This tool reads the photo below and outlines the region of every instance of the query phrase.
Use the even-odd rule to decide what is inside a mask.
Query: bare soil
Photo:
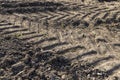
[[[55,1],[51,0],[41,1],[33,1],[26,2],[28,1],[1,1],[0,8],[0,80],[120,80],[120,22],[120,7],[119,2],[106,0],[107,2],[102,1],[88,4],[90,0],[81,0],[84,2],[78,3],[70,2],[66,0],[61,0]]]
[[[68,59],[63,56],[59,56],[59,55],[52,53],[54,52],[45,51],[41,51],[41,48],[37,47],[33,47],[30,43],[23,42],[23,41],[15,37],[8,36],[6,37],[0,37],[0,66],[0,79],[3,80],[21,80],[25,79],[42,80],[79,80],[102,80],[106,77],[108,76],[107,73],[98,69],[92,69],[92,65],[86,64],[86,62],[80,61],[82,62],[76,63],[72,63],[71,60]]]

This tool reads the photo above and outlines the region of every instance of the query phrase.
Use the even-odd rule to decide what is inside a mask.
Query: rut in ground
[[[114,28],[108,27],[99,27],[91,29],[90,28],[82,29],[68,29],[62,30],[64,29],[58,30],[57,30],[53,28],[47,29],[49,30],[44,29],[39,33],[34,32],[29,30],[29,28],[18,26],[13,25],[12,23],[2,22],[0,24],[0,34],[4,36],[13,35],[14,35],[19,38],[23,41],[26,41],[32,43],[32,46],[34,46],[42,48],[43,53],[46,54],[46,52],[51,52],[57,55],[63,56],[70,60],[70,61],[74,63],[74,62],[85,61],[88,66],[92,66],[94,70],[95,69],[99,69],[103,71],[108,74],[106,78],[105,78],[106,80],[109,79],[113,80],[114,78],[118,78],[119,80],[120,70],[120,65],[119,61],[120,61],[119,57],[120,47],[120,37],[119,32],[120,34],[119,27]],[[59,33],[56,33],[56,31],[59,31]]]
[[[119,3],[106,3],[108,4],[100,3],[92,5],[87,5],[82,3],[78,4],[74,3],[64,2],[58,3],[60,2],[33,2],[26,4],[19,2],[21,3],[15,3],[15,5],[11,5],[14,3],[7,3],[0,5],[2,7],[0,13],[10,13],[5,15],[1,14],[0,16],[2,20],[1,19],[0,28],[0,34],[4,36],[13,35],[20,38],[22,41],[26,41],[32,43],[33,46],[42,48],[43,54],[46,54],[46,52],[51,52],[55,54],[56,55],[63,56],[68,59],[72,62],[75,63],[73,62],[85,61],[87,65],[93,67],[93,69],[99,69],[103,71],[108,74],[107,75],[106,80],[112,80],[117,79],[119,80],[120,70],[120,58],[119,60],[120,54],[119,56],[120,48],[120,23],[119,25],[120,19],[120,9],[119,11],[120,6]],[[33,5],[37,3],[37,6]],[[29,6],[27,5],[32,4]],[[30,12],[30,14],[27,13]],[[73,27],[71,28],[68,27]]]
[[[98,26],[104,24],[118,24],[120,21],[120,12],[119,8],[120,8],[119,2],[109,3],[100,3],[90,4],[78,3],[62,2],[50,2],[52,1],[45,2],[39,1],[41,2],[28,2],[22,3],[24,2],[14,3],[12,2],[1,4],[1,12],[2,14],[6,14],[7,13],[12,15],[1,15],[1,17],[2,17],[13,23],[18,23],[25,26],[33,27],[33,26],[38,29],[42,26],[47,27],[54,27],[59,26],[56,28],[66,27],[70,26],[71,27],[81,27]],[[30,13],[32,14],[29,14]]]

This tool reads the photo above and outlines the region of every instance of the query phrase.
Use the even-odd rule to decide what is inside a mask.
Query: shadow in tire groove
[[[23,36],[30,35],[35,33],[37,32],[30,32],[26,33],[22,33]]]
[[[81,20],[82,19],[83,19],[87,17],[88,16],[94,12],[90,12],[92,13],[87,13],[86,15],[82,16]]]
[[[0,26],[12,25],[10,24],[12,23],[3,23],[5,24],[0,24]]]
[[[46,41],[53,41],[58,39],[56,37],[52,37],[50,38],[46,38],[33,43],[33,45],[37,45],[42,43]]]
[[[71,61],[77,59],[81,58],[85,56],[90,56],[94,54],[97,54],[97,51],[91,50],[92,51],[87,52],[77,56],[77,57],[71,59]]]
[[[109,60],[114,58],[114,56],[109,56],[107,57],[106,57],[98,59],[97,60],[87,64],[89,66],[98,66],[96,65],[100,63],[100,62]]]
[[[26,38],[23,38],[21,40],[30,40],[30,39],[33,39],[37,37],[41,37],[44,36],[44,34],[40,34],[40,35],[34,35],[34,36],[26,37]],[[29,33],[28,36],[29,34],[33,34],[33,33]],[[26,35],[27,35],[27,34]]]
[[[114,71],[120,70],[120,64],[119,64],[115,66],[114,67],[107,71],[105,72],[109,75],[108,76],[112,75]]]
[[[95,16],[94,14],[90,20],[93,20],[94,19],[102,13],[99,13],[101,12],[95,14]]]
[[[43,47],[43,50],[49,50],[54,48],[58,46],[67,45],[69,43],[65,42],[61,42],[63,43],[57,43]]]
[[[27,31],[29,29],[23,29],[19,30],[9,31],[7,31],[2,34],[6,34],[4,35],[15,33],[21,31]]]
[[[72,51],[72,52],[77,50],[78,49],[85,49],[85,47],[78,45],[79,46],[72,47],[59,51],[56,52],[56,54],[64,54],[68,52]]]
[[[77,6],[72,6],[70,7],[68,6],[72,4],[69,3],[69,5],[64,5],[64,3],[56,2],[51,2],[45,1],[47,2],[34,1],[36,2],[32,2],[18,3],[8,3],[2,4],[0,5],[1,7],[1,13],[3,14],[7,13],[11,14],[16,13],[29,13],[27,12],[32,13],[43,11],[51,11],[51,12],[59,10],[60,11],[68,10],[72,10],[80,8],[79,5],[78,7],[76,3],[75,5]],[[9,6],[9,10],[8,8]]]
[[[116,43],[112,45],[120,47],[120,44],[118,43]]]
[[[36,1],[32,2],[23,2],[25,3],[20,2],[15,4],[15,3],[10,2],[6,4],[1,4],[2,7],[7,8],[9,7],[10,8],[22,7],[33,6],[31,7],[40,6],[62,6],[64,5],[60,3],[50,2],[46,1],[48,2],[41,2]]]
[[[8,27],[0,28],[0,30],[3,30],[1,31],[9,29],[20,28],[20,26],[11,26],[13,27]]]
[[[110,14],[108,12],[101,18],[104,19]]]

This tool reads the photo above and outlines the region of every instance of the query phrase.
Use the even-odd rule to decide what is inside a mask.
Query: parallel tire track
[[[65,6],[67,5],[64,5],[65,2],[60,3],[64,6],[61,6],[66,9],[62,10],[62,8],[60,11],[58,10],[50,12],[52,11],[45,11],[44,13],[44,11],[32,14],[27,14],[27,13],[22,16],[18,16],[21,14],[17,14],[17,16],[13,14],[14,16],[19,17],[22,19],[24,17],[28,18],[27,19],[27,20],[40,23],[43,24],[44,21],[45,23],[45,27],[46,25],[49,26],[53,26],[51,25],[52,23],[53,25],[54,26],[57,26],[55,25],[54,24],[60,23],[58,24],[62,24],[60,26],[64,25],[65,24],[67,26],[72,25],[73,27],[73,23],[77,20],[82,21],[79,23],[83,24],[85,24],[81,22],[84,21],[89,24],[91,24],[91,21],[93,25],[98,24],[98,25],[100,24],[95,22],[97,22],[96,20],[98,19],[102,21],[101,25],[102,23],[107,24],[108,24],[109,20],[107,19],[112,19],[114,23],[115,19],[118,24],[119,22],[119,13],[120,9],[119,11],[120,6],[110,7],[108,7],[112,5],[109,4],[108,6],[104,6],[104,4],[99,4],[98,2],[98,5],[87,5],[87,6],[83,4],[79,4],[75,3],[76,4],[66,3],[70,5]],[[23,10],[27,8],[28,7],[22,7],[21,10]],[[14,8],[10,8],[8,9],[13,9],[13,13],[14,12]],[[35,8],[37,7],[32,6],[31,8]],[[66,24],[64,23],[62,22],[66,22]],[[72,8],[69,7],[72,6]],[[81,25],[76,25],[79,26]],[[31,10],[33,9],[29,9]]]
[[[48,37],[44,37],[45,34],[39,34],[35,32],[30,32],[29,29],[26,30],[22,32],[19,30],[25,29],[27,28],[20,27],[18,26],[17,28],[14,26],[7,24],[5,26],[3,22],[4,27],[3,28],[2,24],[1,22],[0,31],[1,29],[1,34],[5,35],[9,35],[5,33],[14,34],[15,34],[14,32],[22,33],[23,34],[19,37],[21,40],[30,42],[33,41],[33,46],[38,46],[42,48],[43,50],[48,51],[52,51],[54,52],[55,50],[55,54],[60,55],[62,55],[69,58],[70,60],[74,62],[74,60],[85,60],[85,61],[87,60],[89,66],[94,66],[95,69],[99,69],[103,70],[106,69],[106,73],[109,73],[107,79],[111,77],[113,77],[112,80],[114,77],[115,76],[120,77],[118,76],[120,67],[119,64],[120,66],[119,60],[116,59],[116,55],[119,53],[108,54],[110,55],[106,54],[109,53],[109,48],[108,51],[105,53],[98,53],[99,48],[97,49],[94,48],[98,45],[96,45],[93,43],[99,44],[99,43],[94,42],[93,38],[87,40],[86,43],[89,43],[83,46],[81,45],[83,44],[75,45],[70,45],[70,43],[68,42],[58,42],[58,38],[54,36],[53,38],[52,36],[47,38]],[[107,44],[106,43],[107,40],[104,38],[106,40],[103,40],[98,37],[98,38],[95,39],[99,42],[100,42],[100,45],[101,47],[103,43],[105,45],[108,47],[111,45]],[[91,46],[91,49],[91,50],[90,50],[88,50],[87,46]],[[16,29],[13,29],[14,27]],[[96,49],[94,50],[92,50],[92,49]],[[13,30],[11,31],[12,28]],[[85,41],[84,38],[83,40]],[[89,36],[88,38],[90,38]],[[42,47],[41,45],[42,43]],[[117,73],[118,71],[118,75]]]
[[[108,78],[113,77],[111,80],[115,77],[113,76],[119,77],[118,75],[120,71],[120,65],[119,60],[117,57],[119,56],[117,50],[116,52],[112,51],[114,48],[118,50],[119,52],[119,41],[118,44],[111,43],[111,39],[114,43],[113,37],[110,35],[109,31],[105,30],[104,35],[102,32],[98,31],[96,31],[95,37],[92,37],[88,35],[90,34],[89,32],[87,36],[86,34],[86,38],[82,38],[79,43],[80,44],[72,44],[68,41],[59,42],[59,37],[54,34],[53,32],[52,36],[49,36],[51,32],[50,31],[44,34],[42,33],[37,33],[34,31],[30,31],[30,26],[15,26],[17,22],[17,20],[14,25],[1,22],[0,25],[0,34],[5,35],[5,36],[13,34],[14,35],[18,35],[21,40],[31,42],[32,40],[33,46],[38,46],[42,48],[43,50],[48,51],[52,51],[56,54],[58,55],[62,55],[68,58],[72,61],[74,62],[74,60],[88,60],[87,62],[89,66],[93,66],[95,68],[102,69],[104,70],[107,66],[108,68],[108,70],[106,70],[106,73],[108,73],[108,77],[105,79],[110,79]],[[48,26],[52,24],[54,24],[54,22],[68,22],[68,20],[72,22],[72,23],[76,23],[73,21],[85,21],[90,24],[91,24],[92,21],[93,25],[97,23],[93,23],[98,18],[102,20],[104,19],[104,21],[103,23],[107,24],[106,21],[110,18],[117,20],[116,24],[117,23],[119,23],[120,14],[119,13],[120,9],[119,11],[120,6],[114,9],[115,8],[109,8],[93,6],[89,6],[83,5],[83,9],[76,11],[72,10],[64,11],[58,11],[52,12],[46,11],[48,12],[42,12],[31,14],[14,14],[12,15],[16,17],[16,20],[19,16],[20,20],[18,20],[21,24],[22,20],[24,24],[24,21],[21,19],[26,18],[28,21],[33,22],[37,22],[41,21],[45,22],[45,27],[46,25]],[[73,4],[67,4],[70,6],[75,5]],[[103,38],[97,36],[101,35]],[[88,10],[90,11],[85,11],[85,9]],[[115,45],[118,47],[117,49],[115,46]],[[43,27],[42,25],[39,27]],[[108,37],[104,37],[107,35]],[[98,6],[102,6],[102,3],[101,5]],[[80,34],[81,36],[83,35],[81,34]],[[84,43],[82,42],[83,40],[84,42]],[[70,23],[69,25],[71,25]],[[79,26],[78,24],[77,26]],[[44,32],[43,30],[42,32]],[[106,32],[106,35],[105,34]],[[85,43],[87,44],[84,44]],[[117,63],[114,63],[115,62]]]

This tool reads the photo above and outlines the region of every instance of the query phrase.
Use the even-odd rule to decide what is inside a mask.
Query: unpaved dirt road
[[[11,80],[15,79],[16,80],[20,79],[21,80],[25,79],[42,80],[100,80],[120,80],[120,54],[119,56],[120,50],[120,11],[120,6],[118,2],[102,3],[91,4],[87,5],[83,3],[78,4],[74,3],[64,2],[44,2],[41,1],[37,2],[27,2],[23,3],[23,2],[16,3],[12,2],[0,4],[1,8],[0,36],[0,65],[1,63],[0,70],[0,79],[4,80],[6,79]],[[6,37],[12,35],[16,37]],[[4,14],[8,12],[10,14]]]

